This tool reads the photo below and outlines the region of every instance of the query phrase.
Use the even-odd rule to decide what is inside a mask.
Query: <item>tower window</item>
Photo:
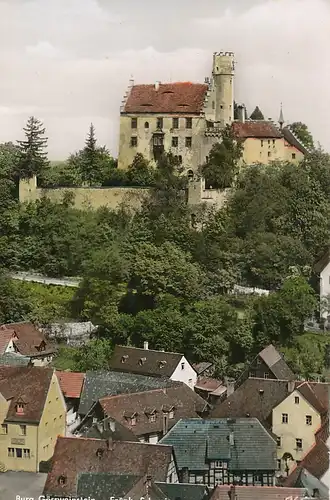
[[[263,147],[264,143],[263,139],[262,141],[261,139],[261,147]]]
[[[174,119],[173,117],[172,124],[172,128],[175,129],[179,128],[179,118],[175,117]]]
[[[215,109],[215,101],[212,101],[212,109]]]
[[[137,138],[136,136],[132,136],[131,139],[130,143],[131,147],[137,147]]]
[[[137,118],[132,118],[131,121],[131,127],[132,129],[136,129],[137,127]]]
[[[186,118],[186,127],[187,129],[191,129],[192,127],[192,118]]]
[[[178,145],[178,137],[172,137],[172,147],[177,147]]]
[[[187,148],[191,148],[192,144],[192,137],[186,137],[185,140],[185,145]]]
[[[223,105],[220,105],[220,108],[223,109]]]
[[[145,129],[149,129],[149,122],[145,122],[144,127]]]
[[[158,129],[162,129],[163,127],[163,119],[162,117],[158,117],[157,120],[157,127]]]
[[[294,153],[292,153],[292,159],[295,159],[296,158],[296,154]]]

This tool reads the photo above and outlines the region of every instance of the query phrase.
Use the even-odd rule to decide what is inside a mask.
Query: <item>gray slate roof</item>
[[[77,481],[77,497],[87,497],[91,496],[96,500],[103,500],[107,499],[111,496],[118,498],[124,497],[140,479],[141,476],[134,475],[101,473],[79,473]]]
[[[12,353],[6,353],[2,355],[0,355],[0,366],[28,366],[30,362],[30,357],[27,357],[14,352]]]
[[[228,461],[228,468],[233,471],[246,470],[275,471],[276,467],[276,442],[256,418],[240,418],[236,419],[212,419],[208,420],[194,419],[180,420],[159,443],[173,445],[177,463],[179,469],[186,467],[190,470],[209,470],[207,460],[221,460]],[[230,437],[232,433],[234,444],[230,446]]]
[[[110,361],[109,365],[112,370],[155,376],[160,377],[165,376],[170,377],[177,367],[184,354],[145,349],[125,346],[116,346]]]
[[[271,344],[263,349],[258,355],[265,363],[272,372],[277,379],[284,380],[295,380],[296,377],[280,354],[274,346]]]
[[[178,499],[183,500],[203,500],[209,498],[208,488],[204,485],[193,484],[177,483],[164,483],[159,482],[155,483],[158,487],[165,495],[169,500],[174,500]]]
[[[92,405],[102,397],[127,393],[133,393],[162,388],[176,386],[179,382],[174,382],[166,378],[156,378],[128,373],[105,371],[87,371],[81,397],[78,413],[82,415],[86,415],[90,409]]]

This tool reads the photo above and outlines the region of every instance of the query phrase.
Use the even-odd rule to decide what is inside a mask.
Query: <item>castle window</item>
[[[149,122],[145,122],[144,127],[145,129],[149,129]]]
[[[220,108],[223,109],[223,105],[220,105]]]
[[[179,128],[179,118],[175,117],[174,119],[173,117],[172,124],[172,128],[175,129]]]
[[[262,141],[261,139],[261,147],[263,147],[264,143],[263,139]]]
[[[131,139],[130,143],[131,147],[137,147],[137,138],[136,136],[132,136]]]
[[[212,109],[215,109],[215,101],[212,101]]]
[[[187,129],[191,129],[192,127],[192,118],[186,118],[186,127]]]
[[[192,170],[188,170],[187,175],[189,180],[192,180],[194,176],[194,174]]]
[[[268,157],[271,157],[271,152],[269,150],[268,154]]]
[[[186,137],[185,140],[185,145],[187,148],[191,148],[192,144],[192,137]]]
[[[292,153],[292,159],[295,159],[296,158],[296,154],[294,153]]]
[[[158,129],[162,129],[163,127],[163,119],[162,117],[158,117],[157,120],[157,127]]]
[[[137,127],[137,118],[132,118],[131,121],[131,127],[132,129],[136,129]]]
[[[178,137],[172,137],[172,147],[177,147],[178,145]]]

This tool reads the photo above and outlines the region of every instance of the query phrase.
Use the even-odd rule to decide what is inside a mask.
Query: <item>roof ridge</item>
[[[124,393],[106,396],[99,398],[99,401],[123,397],[140,395],[146,393],[162,392],[165,394],[167,394],[163,391],[167,391],[169,389],[173,389],[182,388],[184,383],[185,382],[183,382],[177,381],[183,385],[177,386],[172,386],[161,388],[152,389],[148,390],[131,393]]]
[[[114,348],[120,347],[132,349],[139,350],[146,352],[156,352],[164,354],[174,354],[179,355],[185,357],[183,353],[169,351],[165,351],[154,349],[145,349],[142,347],[128,346],[118,345]]]

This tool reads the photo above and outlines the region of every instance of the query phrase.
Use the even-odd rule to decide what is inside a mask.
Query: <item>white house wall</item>
[[[196,372],[184,356],[183,356],[178,364],[178,365],[170,378],[174,381],[179,381],[183,382],[188,385],[192,390],[196,384],[197,380],[197,374]]]

